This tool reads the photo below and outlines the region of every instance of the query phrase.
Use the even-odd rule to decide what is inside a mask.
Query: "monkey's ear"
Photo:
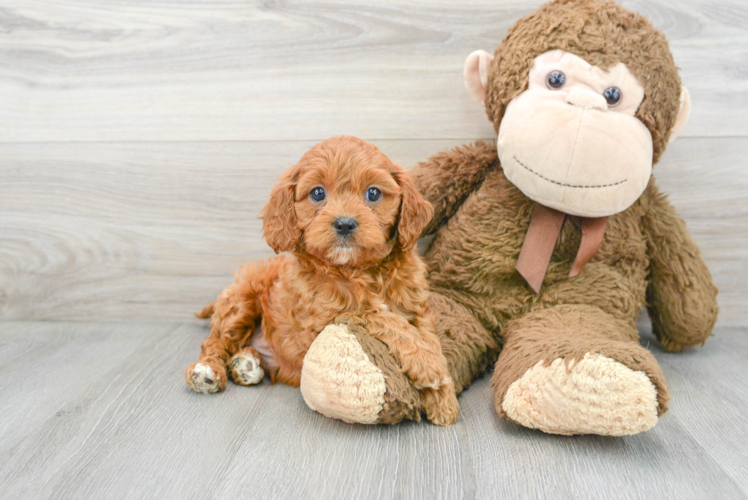
[[[298,228],[298,223],[294,206],[295,200],[295,190],[300,170],[298,165],[282,175],[278,182],[271,191],[270,198],[260,215],[263,221],[263,234],[269,246],[277,253],[289,251],[297,244],[301,236],[301,232]]]
[[[688,121],[691,106],[690,105],[690,96],[687,89],[684,85],[681,89],[680,102],[680,107],[679,112],[669,138],[668,144],[672,142],[679,134]]]
[[[465,85],[469,93],[476,101],[482,105],[484,104],[485,92],[490,65],[494,58],[494,56],[483,50],[478,50],[471,53],[467,58],[465,63],[463,76]]]

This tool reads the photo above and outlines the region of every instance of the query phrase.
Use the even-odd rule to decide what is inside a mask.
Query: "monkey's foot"
[[[510,385],[501,405],[508,418],[524,426],[555,434],[596,434],[618,436],[635,434],[650,429],[658,422],[658,405],[656,388],[644,372],[632,370],[621,363],[602,355],[588,353],[579,361],[567,363],[561,357],[548,364],[541,361],[527,371],[521,378]]]
[[[361,327],[350,325],[328,325],[313,342],[304,359],[300,384],[300,388],[305,401],[310,408],[326,416],[352,423],[372,424],[377,423],[397,423],[404,419],[421,420],[421,396],[404,374],[385,345],[380,341],[370,336]]]

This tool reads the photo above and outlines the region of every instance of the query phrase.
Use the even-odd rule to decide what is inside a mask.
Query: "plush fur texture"
[[[231,370],[234,381],[243,384],[256,378],[243,373],[254,368],[253,357],[262,357],[262,366],[274,381],[299,386],[304,357],[315,338],[330,323],[364,326],[370,336],[383,341],[409,379],[423,394],[424,409],[431,420],[442,425],[454,423],[459,415],[456,394],[435,331],[433,317],[427,305],[428,289],[425,266],[415,251],[416,239],[432,216],[432,208],[418,192],[406,171],[393,163],[373,145],[357,138],[338,136],[318,144],[303,156],[300,162],[282,176],[262,214],[264,236],[275,252],[289,252],[268,261],[247,264],[236,275],[236,282],[221,293],[217,301],[202,312],[199,317],[211,317],[211,335],[202,345],[202,353],[197,363],[186,369],[186,381],[196,392],[215,392],[225,388],[227,363],[243,346],[256,345],[252,336],[260,324],[266,353],[261,356],[252,346]],[[335,229],[340,218],[353,219],[357,225],[347,237]],[[196,365],[209,366],[216,378],[195,378]],[[381,198],[372,201],[366,197],[371,186],[381,190]],[[310,194],[317,188],[325,189],[324,199],[314,200]]]
[[[346,325],[328,325],[319,335],[304,358],[301,379],[301,386],[306,403],[312,409],[320,411],[329,417],[357,423],[375,423],[384,406],[386,389],[385,376],[382,370],[372,363],[356,338],[348,329]],[[355,384],[347,383],[354,379]]]
[[[567,278],[582,238],[580,218],[568,216],[557,241],[541,292],[537,295],[514,269],[536,204],[506,179],[495,146],[479,142],[436,155],[411,170],[416,186],[436,210],[423,235],[435,234],[425,254],[436,328],[457,390],[463,390],[500,352],[492,380],[496,410],[503,416],[547,432],[567,434],[630,434],[649,428],[667,409],[669,395],[663,374],[651,353],[640,346],[635,321],[646,304],[649,309],[655,331],[664,348],[674,351],[705,343],[717,319],[716,289],[710,274],[684,224],[651,179],[642,195],[628,209],[609,217],[600,249],[578,276]],[[526,88],[529,69],[536,55],[559,48],[604,68],[623,61],[645,88],[645,97],[636,115],[649,129],[654,141],[653,162],[660,158],[677,114],[680,82],[664,36],[644,18],[610,2],[556,0],[517,22],[499,47],[488,78],[486,102],[489,116],[498,130],[506,104]],[[551,396],[525,397],[555,387],[565,387],[555,402]],[[379,421],[390,423],[413,415],[404,411],[400,414],[382,413]],[[620,384],[600,374],[608,369],[620,375]],[[571,389],[582,387],[599,402]],[[514,383],[515,390],[505,406],[505,397]],[[614,416],[616,402],[621,402],[621,413]]]
[[[591,64],[603,68],[609,68],[622,61],[637,78],[645,90],[645,96],[636,115],[647,127],[652,135],[654,149],[653,162],[656,163],[664,150],[680,108],[681,82],[665,36],[644,17],[619,6],[612,1],[584,0],[558,0],[548,3],[520,20],[511,28],[495,52],[495,57],[488,78],[485,102],[489,118],[495,125],[497,132],[508,103],[528,87],[527,76],[535,58],[551,50],[561,50],[577,55]]]
[[[550,364],[540,361],[510,386],[503,401],[502,408],[507,417],[527,427],[542,429],[555,434],[596,434],[617,436],[628,435],[647,430],[656,424],[658,419],[656,391],[649,378],[642,371],[634,371],[619,362],[596,353],[588,353],[580,360],[568,362],[559,357]]]
[[[646,187],[652,171],[653,143],[649,129],[635,115],[644,95],[644,89],[622,62],[607,71],[591,65],[576,55],[554,49],[538,57],[528,76],[530,86],[509,104],[503,116],[497,142],[500,160],[506,177],[525,194],[536,202],[567,214],[590,217],[604,217],[624,210],[639,197]],[[554,70],[563,72],[567,81],[561,89],[553,90],[548,87],[547,76]],[[601,92],[612,85],[619,89],[622,99],[616,106],[610,107]]]

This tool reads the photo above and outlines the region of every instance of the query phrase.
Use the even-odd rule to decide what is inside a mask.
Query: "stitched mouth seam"
[[[550,179],[535,171],[525,165],[515,157],[513,158],[517,163],[530,172],[539,177],[547,181],[564,187],[579,188],[598,188],[611,187],[619,185],[627,182],[627,178],[622,180],[614,183],[601,185],[576,185],[563,183]]]

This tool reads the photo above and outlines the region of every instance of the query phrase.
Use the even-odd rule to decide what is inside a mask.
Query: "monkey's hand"
[[[717,290],[713,283],[711,275],[688,231],[683,220],[678,216],[674,208],[651,182],[646,191],[649,195],[647,212],[643,220],[650,261],[650,273],[647,294],[648,307],[655,334],[666,350],[680,351],[687,347],[703,344],[710,335],[717,319],[718,309],[716,298]]]

